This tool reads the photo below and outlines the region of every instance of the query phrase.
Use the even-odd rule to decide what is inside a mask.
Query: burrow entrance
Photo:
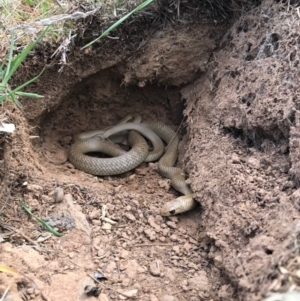
[[[39,147],[50,163],[59,163],[67,151],[72,141],[72,135],[89,130],[100,129],[116,123],[128,114],[137,113],[141,115],[144,121],[161,121],[171,126],[182,135],[184,134],[183,119],[182,113],[184,108],[179,87],[148,86],[144,87],[133,86],[129,87],[122,86],[122,75],[118,74],[114,69],[106,69],[88,77],[78,84],[75,84],[71,91],[65,98],[61,100],[61,105],[54,111],[45,116],[42,123],[40,133],[41,138]]]

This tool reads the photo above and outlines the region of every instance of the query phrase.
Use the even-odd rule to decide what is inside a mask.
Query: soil
[[[80,51],[80,45],[74,47],[69,56],[69,62],[62,70],[60,65],[49,65],[41,78],[30,89],[45,96],[42,100],[24,99],[22,111],[8,101],[2,105],[1,120],[16,124],[16,131],[12,134],[0,134],[0,179],[2,184],[0,190],[2,217],[0,221],[0,242],[1,262],[16,269],[20,273],[16,278],[0,273],[0,287],[1,295],[10,285],[9,294],[15,300],[120,300],[132,299],[149,301],[202,300],[235,300],[254,301],[261,300],[270,292],[284,292],[290,289],[299,289],[299,212],[300,208],[298,130],[299,125],[299,48],[298,17],[296,9],[290,5],[266,0],[229,26],[206,24],[192,24],[170,25],[156,31],[149,30],[144,39],[116,51],[116,41],[109,39],[84,52]],[[160,120],[178,130],[181,140],[178,163],[185,171],[199,206],[190,212],[165,218],[159,215],[159,208],[166,202],[180,195],[169,186],[171,182],[159,175],[156,163],[143,164],[134,170],[120,176],[96,177],[77,170],[68,162],[64,162],[74,134],[115,124],[128,113],[140,113],[144,120]],[[14,81],[27,80],[44,62],[37,52]],[[49,233],[22,209],[18,199],[23,200],[35,215],[45,220],[63,235],[59,237]],[[129,42],[124,38],[122,46]]]

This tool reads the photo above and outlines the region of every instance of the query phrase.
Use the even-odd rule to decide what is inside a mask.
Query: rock
[[[160,276],[162,272],[163,266],[163,265],[162,261],[158,260],[154,260],[156,261],[151,262],[149,267],[150,271],[150,273],[154,276]]]
[[[39,185],[33,184],[28,184],[23,186],[26,186],[27,190],[31,192],[40,192],[40,194],[43,190],[43,187]]]
[[[167,226],[168,226],[173,229],[176,229],[177,227],[176,223],[172,221],[168,221],[166,222]]]
[[[180,246],[176,245],[177,246],[173,246],[172,250],[173,248],[173,250],[177,255],[180,254]]]
[[[146,229],[145,228],[144,233],[149,240],[154,241],[156,238],[156,234],[154,230],[152,229]]]
[[[128,251],[124,249],[122,249],[122,251],[120,253],[120,258],[123,259],[127,259],[129,255],[129,251]]]
[[[120,299],[123,299],[123,297],[132,298],[136,298],[138,294],[138,289],[131,289],[133,290],[129,290],[122,292],[122,296],[121,294]]]
[[[64,197],[64,192],[63,188],[60,187],[56,187],[54,191],[53,198],[54,196],[54,202],[59,203],[63,201]]]
[[[155,223],[155,220],[153,216],[151,214],[148,218],[148,222],[150,226],[156,230],[158,233],[161,229],[159,225]]]
[[[160,300],[158,301],[177,301],[178,299],[174,296],[168,295],[164,295],[158,299]]]
[[[178,241],[178,237],[174,234],[173,233],[170,237],[171,240],[174,241]]]
[[[130,212],[126,212],[124,215],[126,218],[132,221],[136,221],[136,220],[135,216],[131,213]]]

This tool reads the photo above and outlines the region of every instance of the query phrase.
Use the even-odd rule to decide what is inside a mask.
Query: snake
[[[197,204],[193,197],[193,193],[190,187],[186,182],[185,176],[183,170],[174,166],[178,157],[178,151],[179,139],[178,135],[173,129],[162,122],[156,121],[141,122],[141,117],[137,114],[129,114],[121,120],[118,124],[104,129],[85,132],[74,136],[74,141],[69,150],[68,159],[76,168],[87,173],[98,176],[108,176],[122,174],[135,168],[144,162],[158,161],[158,171],[162,176],[171,180],[171,186],[183,195],[171,201],[165,203],[160,209],[161,216],[170,216],[185,212],[193,209]],[[128,135],[129,151],[122,149],[115,141],[121,142],[125,134]],[[100,152],[110,156],[110,158],[99,158],[86,155],[91,152]],[[149,146],[145,138],[151,142],[153,150],[149,151]],[[167,144],[165,149],[163,141]]]

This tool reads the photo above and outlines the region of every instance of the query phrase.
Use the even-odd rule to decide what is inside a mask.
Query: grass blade
[[[37,98],[42,98],[45,96],[34,93],[31,93],[27,92],[18,91],[14,93],[20,96],[26,97]]]
[[[19,201],[21,205],[26,212],[40,223],[48,230],[55,235],[59,237],[60,237],[63,235],[52,228],[52,227],[41,219],[34,215],[26,204],[20,199],[19,200]]]
[[[15,93],[19,91],[28,85],[33,82],[41,76],[45,69],[44,67],[43,70],[35,77],[31,79],[23,84],[19,86],[13,90],[12,89],[11,93]]]
[[[84,49],[90,46],[97,41],[108,34],[109,32],[113,30],[117,27],[129,17],[134,13],[142,9],[155,0],[147,0],[141,4],[134,9],[129,13],[124,16],[116,22],[106,30],[97,38],[89,43],[80,49]]]
[[[9,66],[12,66],[10,70],[8,69],[7,68],[8,71],[5,76],[3,82],[3,83],[7,84],[8,81],[12,76],[18,68],[20,65],[25,59],[29,53],[43,37],[49,28],[49,26],[44,29],[44,30],[33,43],[29,44],[21,53],[17,55],[15,59],[11,62],[11,58],[10,58],[8,67]],[[11,47],[10,52],[12,52],[13,47]]]
[[[12,30],[11,41],[9,55],[8,64],[6,68],[6,70],[2,83],[6,86],[9,79],[9,74],[11,66],[13,53],[14,39],[14,30]]]

